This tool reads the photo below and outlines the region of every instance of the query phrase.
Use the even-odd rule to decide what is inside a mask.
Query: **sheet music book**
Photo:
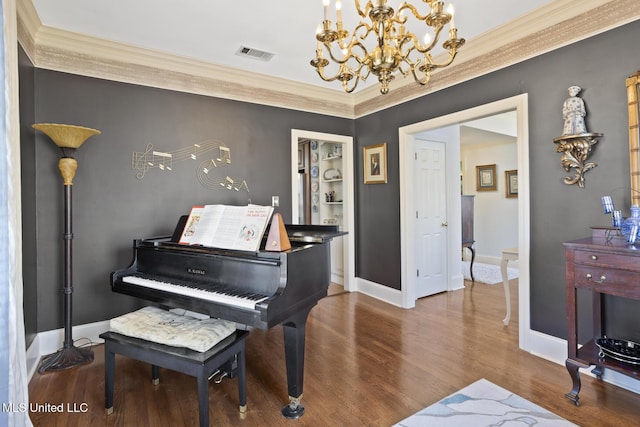
[[[193,206],[180,239],[179,244],[198,245],[236,250],[258,251],[265,231],[273,213],[273,207],[256,205],[240,206],[218,205],[205,205],[203,206]]]

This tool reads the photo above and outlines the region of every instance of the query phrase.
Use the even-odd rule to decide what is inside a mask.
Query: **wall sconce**
[[[587,161],[591,151],[591,147],[597,143],[599,138],[604,135],[601,133],[591,133],[587,131],[585,121],[586,109],[583,100],[577,96],[581,89],[579,86],[572,86],[568,89],[570,97],[565,100],[563,107],[564,126],[562,136],[554,138],[554,143],[558,144],[556,152],[562,153],[561,162],[562,166],[566,172],[570,172],[572,168],[575,169],[573,177],[567,175],[564,179],[565,184],[570,185],[578,183],[579,188],[584,188],[584,174],[589,170],[597,166],[596,163]]]

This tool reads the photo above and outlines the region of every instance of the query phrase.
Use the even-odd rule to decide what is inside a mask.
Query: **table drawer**
[[[640,272],[640,261],[637,256],[614,253],[583,250],[576,250],[574,253],[574,263],[579,264],[596,266],[604,268],[613,268],[617,270],[626,270],[636,272]]]
[[[574,275],[575,287],[579,288],[588,289],[598,292],[630,298],[638,299],[639,293],[640,283],[636,272],[596,267],[597,266],[575,265],[574,269],[575,277]]]

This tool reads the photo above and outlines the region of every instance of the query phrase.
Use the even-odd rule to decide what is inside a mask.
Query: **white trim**
[[[358,291],[355,274],[355,219],[354,174],[354,161],[353,156],[354,148],[353,137],[348,136],[295,129],[291,129],[291,179],[292,223],[296,225],[299,221],[298,196],[299,189],[298,180],[298,139],[310,139],[343,143],[343,169],[344,197],[346,203],[343,219],[348,234],[342,238],[347,240],[347,247],[344,252],[344,265],[342,285],[346,291]]]
[[[403,308],[402,301],[402,294],[400,290],[395,289],[361,278],[357,278],[357,288],[358,292],[396,306]]]
[[[411,160],[414,134],[454,125],[480,117],[516,109],[518,126],[517,148],[519,179],[519,195],[518,200],[519,210],[519,268],[520,272],[519,283],[519,346],[524,350],[529,351],[530,310],[529,305],[530,294],[529,273],[530,220],[529,205],[529,169],[528,94],[523,94],[455,113],[399,128],[399,148],[401,235],[401,263],[402,307],[410,308],[415,306],[415,281],[412,273],[415,269],[412,221],[414,211],[412,205],[414,166]],[[457,234],[452,231],[449,235],[449,252],[460,253],[461,245]],[[456,269],[450,269],[448,290],[460,288],[456,283]],[[454,167],[448,174],[447,182],[448,194],[452,194],[451,185],[458,173]],[[449,209],[453,212],[459,211],[454,200],[449,200]],[[446,153],[456,160],[456,152],[453,148]],[[446,144],[452,146],[457,146],[457,158],[459,158],[459,144]],[[453,261],[448,264],[453,265]]]

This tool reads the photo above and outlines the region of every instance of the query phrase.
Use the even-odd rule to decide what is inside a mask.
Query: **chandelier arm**
[[[373,7],[373,5],[370,0],[369,0],[365,6],[365,8],[364,13],[361,9],[359,0],[355,0],[355,3],[356,9],[358,13],[361,17],[366,18],[369,14],[370,11]]]
[[[324,72],[324,68],[322,67],[317,67],[316,70],[322,80],[329,82],[333,82],[333,81],[337,80],[340,75],[340,71],[338,71],[335,75],[331,77],[327,77]]]
[[[370,25],[364,22],[360,22],[354,30],[353,33],[352,38],[360,38],[360,40],[364,40],[368,37],[370,33],[374,31],[373,27]],[[366,30],[364,34],[359,36],[358,37],[357,32],[363,28]]]
[[[343,86],[343,90],[347,93],[351,93],[356,89],[358,84],[360,80],[361,79],[359,74],[356,74],[356,77],[352,87],[349,90],[348,85],[349,81],[347,80],[343,80],[342,82]]]
[[[449,60],[445,62],[440,63],[436,63],[431,61],[429,61],[431,67],[435,69],[436,68],[443,68],[448,66],[452,63],[454,59],[457,54],[457,49],[452,49],[454,50],[449,51]]]
[[[398,66],[397,71],[404,77],[406,77],[413,68],[415,66],[411,62],[404,58],[402,60],[408,64],[409,65],[409,69],[408,71],[404,71],[401,65]]]
[[[340,70],[334,75],[330,77],[326,76],[322,67],[315,68],[321,79],[328,82],[332,82],[336,80],[340,80],[342,82],[343,90],[348,93],[352,93],[357,87],[359,82],[366,80],[368,73],[363,76],[359,73],[362,68],[362,63],[359,68],[355,72],[351,71],[351,75],[356,78],[353,82],[353,86],[349,89],[349,81],[353,79],[340,78],[344,76],[343,75]]]
[[[439,41],[440,34],[442,30],[444,27],[441,26],[439,27],[434,28],[434,35],[433,39],[429,45],[425,47],[422,46],[415,36],[415,35],[411,34],[414,36],[414,43],[415,49],[419,52],[423,54],[430,51],[436,46]]]
[[[423,86],[427,84],[430,80],[431,75],[430,72],[424,72],[424,78],[420,79],[416,72],[415,68],[411,68],[411,74],[412,74],[415,81],[417,83]]]
[[[399,16],[400,12],[406,9],[409,9],[415,18],[421,21],[425,21],[429,14],[424,15],[424,16],[420,15],[420,14],[416,7],[412,5],[405,2],[403,5],[401,5],[397,12]],[[407,19],[405,16],[405,23]],[[430,9],[431,11],[431,7],[430,5]]]
[[[360,47],[364,53],[364,57],[368,56],[368,52],[363,44],[356,40],[352,40],[346,47],[348,54],[341,59],[334,56],[332,46],[327,42],[325,42],[324,45],[327,49],[327,51],[331,60],[340,65],[344,64],[351,59],[356,60],[361,67],[364,61],[362,57],[352,52],[354,47]]]

